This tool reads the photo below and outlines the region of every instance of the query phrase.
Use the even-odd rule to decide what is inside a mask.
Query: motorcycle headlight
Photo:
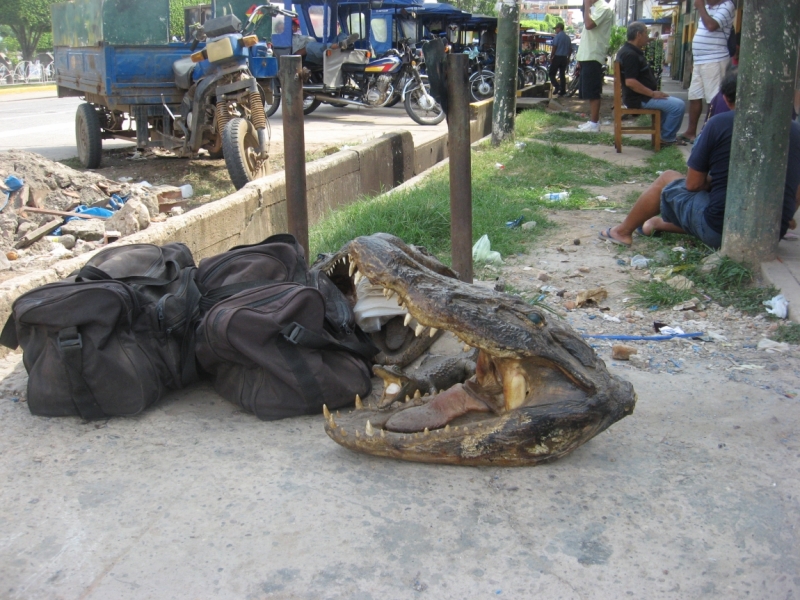
[[[224,60],[233,56],[235,54],[229,37],[224,37],[224,38],[207,43],[206,47],[206,51],[209,61],[216,62]]]

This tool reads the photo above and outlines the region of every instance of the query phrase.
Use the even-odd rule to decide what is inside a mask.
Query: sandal
[[[611,227],[610,227],[604,231],[600,231],[598,235],[602,239],[627,248],[630,248],[632,244],[626,243],[617,239],[612,237],[611,232]]]
[[[682,134],[677,136],[677,139],[689,144],[694,144],[696,138],[691,138]]]

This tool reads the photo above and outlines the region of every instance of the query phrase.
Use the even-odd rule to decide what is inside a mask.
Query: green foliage
[[[31,60],[35,54],[43,34],[51,31],[50,7],[54,0],[0,0],[0,25],[5,25],[9,27],[15,38],[23,55],[23,60]]]
[[[608,54],[613,59],[620,48],[624,45],[627,40],[627,28],[624,26],[613,26],[612,29],[609,45]]]
[[[203,4],[202,0],[169,0],[169,31],[170,39],[174,36],[180,38],[184,37],[184,8]]]
[[[447,3],[452,5],[464,11],[474,14],[479,14],[489,16],[497,16],[497,13],[495,9],[496,0],[452,0]]]

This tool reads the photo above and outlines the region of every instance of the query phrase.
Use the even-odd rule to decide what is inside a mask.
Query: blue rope
[[[632,340],[661,341],[677,338],[689,338],[700,337],[706,334],[702,332],[698,332],[694,333],[687,333],[649,336],[633,335],[604,335],[582,334],[583,338],[603,339],[616,340]]]

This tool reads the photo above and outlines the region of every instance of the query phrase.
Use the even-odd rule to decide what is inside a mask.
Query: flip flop
[[[662,147],[683,146],[687,146],[687,142],[684,139],[678,138],[676,140],[669,142],[662,141],[661,144]]]
[[[678,135],[678,139],[683,141],[689,144],[694,144],[696,138],[690,138],[684,135]]]
[[[626,243],[622,241],[616,239],[612,237],[610,232],[611,226],[604,231],[600,231],[598,235],[601,239],[612,242],[612,243],[623,246],[627,248],[631,248],[631,244]]]
[[[643,226],[639,226],[635,231],[635,233],[641,236],[646,237],[660,237],[661,233],[660,231],[655,230],[654,229],[650,235],[646,234],[643,230]]]

